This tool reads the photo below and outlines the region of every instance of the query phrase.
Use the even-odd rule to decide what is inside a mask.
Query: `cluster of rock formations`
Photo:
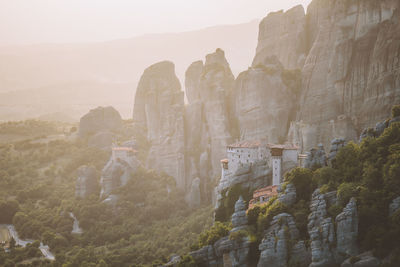
[[[269,227],[264,231],[264,235],[259,247],[260,255],[257,267],[270,266],[308,266],[312,267],[323,266],[352,266],[347,264],[349,258],[357,256],[359,252],[357,244],[358,226],[358,218],[356,201],[353,197],[335,219],[328,214],[328,208],[333,205],[337,205],[338,201],[336,191],[321,194],[318,188],[312,195],[310,206],[310,213],[308,217],[308,233],[311,241],[300,240],[300,234],[293,216],[287,213],[282,213],[273,217]],[[249,239],[244,239],[235,245],[227,237],[223,237],[213,245],[209,245],[191,253],[195,260],[203,263],[207,266],[248,266],[249,260],[244,260],[249,252]],[[233,232],[246,229],[247,225],[246,204],[240,196],[235,205],[235,211],[232,217]],[[296,189],[292,184],[288,184],[284,192],[280,192],[277,200],[290,207],[296,203]],[[378,264],[367,266],[379,266],[380,261],[369,254],[362,254],[358,257],[365,262],[378,262]],[[400,201],[395,199],[390,209],[398,210]]]
[[[173,62],[158,63],[146,69],[138,86],[133,115],[135,122],[143,126],[151,146],[146,167],[167,173],[175,178],[177,185],[188,192],[198,184],[196,178],[200,178],[200,188],[220,175],[220,160],[224,157],[226,145],[238,139],[262,139],[272,143],[281,143],[285,141],[300,145],[304,152],[319,144],[335,153],[342,144],[341,140],[357,140],[363,129],[369,127],[388,116],[393,105],[399,103],[400,61],[398,53],[400,42],[399,2],[395,0],[384,0],[380,1],[314,0],[309,6],[306,14],[302,6],[297,6],[285,12],[270,13],[260,24],[258,45],[252,66],[235,79],[221,49],[206,56],[205,62],[197,61],[190,65],[186,73],[185,86],[187,101],[186,106],[180,84],[175,74]],[[335,137],[339,143],[330,143]]]

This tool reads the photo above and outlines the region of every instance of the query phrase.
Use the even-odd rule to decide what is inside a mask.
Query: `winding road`
[[[22,240],[20,239],[16,230],[14,226],[12,225],[7,225],[7,227],[11,236],[15,241],[18,246],[26,247],[27,244],[30,244],[34,242],[36,240]],[[42,253],[44,257],[50,260],[55,260],[55,259],[54,255],[50,252],[50,250],[49,246],[45,245],[44,246],[41,242],[39,248]]]

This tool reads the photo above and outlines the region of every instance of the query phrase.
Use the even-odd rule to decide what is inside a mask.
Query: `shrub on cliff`
[[[225,223],[223,223],[216,221],[212,227],[208,230],[200,234],[199,239],[199,247],[201,247],[214,244],[217,241],[221,238],[227,236],[232,228],[231,224]]]
[[[298,200],[304,200],[308,201],[311,197],[311,195],[314,190],[316,186],[314,185],[312,177],[313,177],[313,174],[311,170],[303,168],[296,168],[286,174],[285,177],[285,182],[292,183],[296,188],[297,201]]]

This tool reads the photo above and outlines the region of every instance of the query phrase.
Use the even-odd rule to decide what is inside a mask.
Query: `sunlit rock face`
[[[265,140],[271,143],[278,143],[286,139],[291,114],[296,105],[296,94],[284,83],[282,78],[283,66],[275,56],[264,59],[263,65],[259,65],[241,73],[238,77],[235,83],[235,109],[236,117],[240,130],[240,138],[243,140]]]
[[[255,57],[252,65],[256,66],[260,64],[264,64],[265,59],[271,56],[276,56],[286,69],[301,69],[305,60],[307,49],[307,37],[304,33],[306,24],[304,7],[299,5],[285,12],[281,11],[268,14],[268,16],[261,21],[259,28],[258,44]]]
[[[394,0],[374,1],[375,0],[359,1],[335,0],[337,1],[315,0],[309,5],[307,13],[308,25],[307,32],[312,45],[303,69],[302,97],[299,104],[300,108],[297,121],[301,123],[301,142],[305,151],[321,142],[328,148],[333,138],[343,138],[356,140],[363,129],[372,126],[378,121],[388,117],[392,105],[400,102],[400,86],[399,55],[400,41],[399,2]]]
[[[207,55],[204,65],[202,61],[195,62],[187,69],[185,84],[189,106],[186,110],[187,118],[187,146],[189,151],[197,150],[196,157],[202,156],[202,160],[194,161],[210,167],[209,177],[215,177],[220,175],[220,160],[225,157],[225,151],[226,147],[232,140],[232,128],[230,115],[232,107],[232,92],[234,84],[234,78],[224,53],[221,49],[217,49],[214,53]],[[209,156],[206,160],[204,155]]]
[[[144,127],[147,131],[147,138],[151,146],[146,164],[148,169],[153,169],[167,174],[175,178],[178,187],[185,188],[184,135],[184,94],[181,90],[181,85],[175,73],[175,68],[172,62],[165,61],[153,65],[145,70],[138,85],[135,101],[133,117],[135,122]]]

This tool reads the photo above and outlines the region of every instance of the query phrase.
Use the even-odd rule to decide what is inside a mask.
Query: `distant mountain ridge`
[[[7,120],[20,119],[41,116],[61,110],[81,115],[91,108],[102,105],[107,101],[118,109],[125,119],[131,116],[135,88],[144,69],[149,65],[162,60],[170,60],[175,63],[177,74],[182,83],[186,68],[195,60],[219,47],[225,50],[228,59],[235,74],[248,67],[251,63],[257,43],[258,19],[245,24],[217,26],[189,32],[144,35],[132,38],[96,43],[70,44],[50,44],[23,46],[0,46],[0,120]],[[45,99],[52,98],[51,102],[42,101],[41,105],[57,103],[58,110],[45,110],[46,113],[26,111],[25,104],[20,101],[19,95],[16,91],[25,90],[25,99],[38,98]],[[75,86],[79,87],[79,93],[66,99],[62,99],[65,94],[64,90],[77,91]],[[46,88],[54,92],[48,94],[37,88]],[[83,108],[76,110],[69,106],[78,104]],[[85,99],[85,106],[80,105]],[[97,87],[100,93],[96,95]],[[97,100],[90,101],[91,97]],[[9,106],[14,106],[10,111]],[[68,105],[62,104],[68,101]]]

